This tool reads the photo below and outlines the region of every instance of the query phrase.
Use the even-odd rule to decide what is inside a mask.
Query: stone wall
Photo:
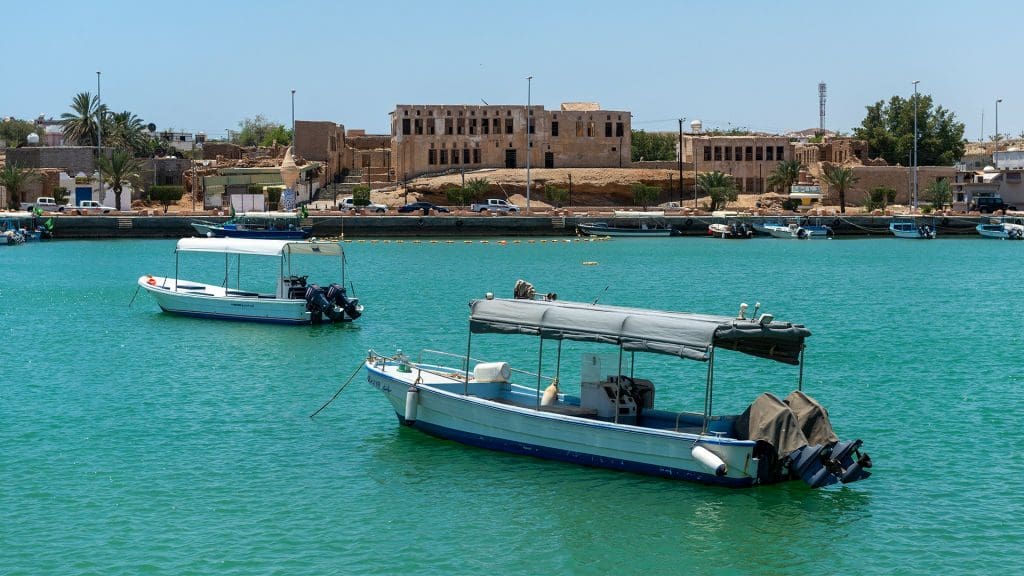
[[[896,202],[900,204],[909,205],[911,201],[911,168],[900,166],[854,166],[853,170],[854,174],[858,179],[852,191],[847,193],[847,205],[853,205],[862,204],[868,193],[871,189],[881,186],[892,188],[897,191]],[[924,190],[932,183],[941,178],[947,178],[951,183],[955,175],[954,167],[930,166],[921,166],[918,170],[918,193],[920,202]],[[828,193],[827,185],[822,181],[822,187],[827,200],[834,201],[836,196]]]
[[[203,159],[214,160],[219,156],[228,159],[239,160],[242,156],[242,149],[237,145],[225,142],[208,142],[203,144]]]
[[[96,148],[92,147],[72,146],[63,146],[59,147],[25,147],[6,150],[6,163],[11,164],[17,164],[23,167],[39,169],[46,168],[54,168],[62,170],[73,176],[79,173],[92,174],[95,170],[95,158]],[[104,153],[109,155],[112,149],[104,148]]]

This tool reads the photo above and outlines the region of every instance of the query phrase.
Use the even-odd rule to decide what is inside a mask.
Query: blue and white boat
[[[577,228],[578,232],[583,235],[605,237],[666,237],[680,235],[666,220],[664,211],[614,211],[614,218],[611,222],[603,221],[579,224]]]
[[[28,242],[38,241],[45,237],[49,237],[49,230],[38,224],[36,214],[26,211],[0,212],[0,245],[18,245]]]
[[[221,224],[199,221],[192,222],[191,225],[201,236],[260,239],[299,240],[309,238],[312,234],[312,226],[302,226],[301,221],[304,214],[297,212],[245,212],[236,214],[231,220]]]
[[[177,242],[174,277],[163,277],[146,274],[138,279],[138,285],[152,295],[165,313],[202,318],[287,324],[313,324],[350,321],[359,317],[364,309],[357,298],[349,297],[345,288],[345,258],[343,249],[339,244],[327,242],[222,238],[184,238]],[[180,253],[215,253],[224,255],[224,282],[217,285],[179,279]],[[240,288],[242,256],[258,256],[276,258],[281,262],[273,292],[261,292]],[[307,283],[307,276],[293,275],[292,257],[296,255],[337,257],[341,270],[341,284],[333,283],[322,286]],[[235,287],[230,287],[232,255],[235,261]]]
[[[937,237],[937,232],[934,226],[924,222],[919,222],[915,217],[897,217],[892,220],[889,225],[890,232],[897,238],[914,239],[933,239]]]
[[[979,223],[976,227],[977,232],[983,237],[990,238],[1016,240],[1024,240],[1024,219],[1018,217],[1016,218],[992,218],[987,222]]]
[[[792,239],[830,239],[834,236],[834,232],[832,228],[826,225],[812,224],[806,221],[801,222],[800,217],[780,222],[768,222],[759,224],[754,228],[759,232],[768,234],[775,238]]]
[[[867,478],[871,459],[860,452],[861,440],[841,442],[833,433],[826,410],[801,391],[804,341],[811,333],[802,325],[776,321],[768,313],[756,318],[718,316],[556,301],[552,293],[543,299],[499,299],[489,296],[470,302],[469,337],[466,356],[427,351],[423,354],[447,357],[441,361],[414,360],[399,353],[386,357],[371,351],[365,363],[369,383],[385,395],[400,423],[432,435],[478,447],[574,463],[732,487],[746,487],[801,478],[813,487]],[[783,400],[771,394],[762,394],[741,414],[716,414],[713,410],[715,356],[731,350],[801,368],[795,390]],[[674,377],[661,385],[682,385],[705,390],[703,410],[689,411],[655,405],[655,383],[641,377],[641,367],[633,362],[637,353],[650,353],[707,363],[707,374],[687,383]],[[514,369],[501,356],[487,362],[473,359],[469,345],[485,334],[525,335],[528,348],[537,350],[536,366],[543,366],[545,352],[558,358],[552,377]],[[611,345],[613,355],[582,354],[579,381],[563,391],[563,344],[573,347],[572,341]]]

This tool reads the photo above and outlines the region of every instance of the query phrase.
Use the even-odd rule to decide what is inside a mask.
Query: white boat
[[[25,211],[0,212],[0,245],[17,245],[50,237],[50,229],[38,223],[36,213]]]
[[[576,227],[582,235],[621,237],[665,237],[678,235],[677,231],[670,226],[665,219],[663,211],[614,211],[614,219],[610,223],[604,221],[580,224]]]
[[[708,226],[708,235],[725,239],[748,239],[753,237],[755,233],[753,226],[745,222],[734,222],[730,223],[713,223]]]
[[[175,277],[163,277],[146,274],[138,279],[138,285],[153,295],[163,312],[193,317],[286,324],[310,324],[351,321],[359,317],[364,309],[357,298],[349,297],[345,289],[345,261],[343,249],[339,244],[327,242],[222,238],[183,238],[176,244]],[[224,285],[215,285],[179,279],[180,254],[184,252],[224,254]],[[281,263],[273,292],[244,291],[240,285],[241,256],[277,257]],[[316,284],[307,284],[307,276],[292,275],[292,259],[293,255],[337,256],[341,269],[341,284],[332,283],[323,287]],[[236,256],[236,286],[229,287],[231,256]]]
[[[935,227],[927,223],[919,223],[914,217],[904,217],[902,218],[896,218],[890,223],[889,228],[890,232],[898,238],[913,239],[935,239],[937,234]]]
[[[1024,219],[1018,218],[1008,219],[992,218],[987,222],[980,223],[976,227],[977,232],[983,237],[990,238],[1018,240],[1024,240]]]
[[[313,227],[300,225],[305,215],[301,212],[243,212],[237,214],[224,224],[199,221],[190,222],[193,229],[201,235],[209,237],[225,237],[259,239],[299,240],[311,237]]]
[[[432,435],[479,447],[586,465],[741,488],[801,478],[813,487],[867,478],[871,460],[860,452],[861,440],[841,442],[834,435],[825,410],[801,391],[804,341],[811,333],[802,325],[775,321],[768,313],[756,318],[738,318],[556,301],[551,293],[544,299],[497,299],[488,293],[487,298],[470,302],[469,337],[465,356],[426,350],[423,354],[447,357],[439,361],[413,360],[399,353],[387,358],[371,351],[365,365],[369,383],[386,397],[399,422]],[[761,394],[742,414],[722,415],[713,413],[714,359],[730,350],[800,367],[796,389],[784,401],[771,394]],[[652,353],[707,363],[707,374],[694,379],[668,378],[661,386],[681,385],[706,391],[702,411],[689,411],[655,405],[655,383],[641,377],[641,366],[633,362],[637,353]],[[513,369],[500,356],[489,363],[473,359],[470,348],[485,333],[527,336],[526,349],[539,351],[533,366],[543,366],[545,352],[558,358],[551,377]],[[582,353],[579,378],[565,391],[569,378],[560,370],[573,341],[611,345],[613,354]]]
[[[834,236],[831,227],[820,225],[803,225],[794,222],[787,224],[769,224],[763,225],[763,229],[773,237],[777,238],[792,239],[830,239]]]

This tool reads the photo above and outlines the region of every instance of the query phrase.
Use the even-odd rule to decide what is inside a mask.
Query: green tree
[[[940,178],[928,186],[924,192],[924,198],[936,209],[940,210],[946,205],[951,203],[952,199],[952,192],[950,184],[947,178]]]
[[[798,160],[786,160],[779,163],[769,175],[767,182],[769,188],[788,194],[791,186],[799,181],[800,173],[803,167]]]
[[[184,193],[184,187],[175,185],[158,185],[149,187],[148,191],[149,197],[158,202],[163,206],[164,213],[167,213],[169,206],[180,201]]]
[[[354,187],[352,191],[353,193],[353,206],[360,207],[369,205],[371,199],[370,195],[371,189],[369,185],[361,184]]]
[[[8,208],[16,210],[20,208],[22,190],[30,183],[38,179],[39,175],[36,171],[30,168],[22,168],[18,163],[7,163],[0,173],[0,184],[7,190],[8,204]]]
[[[676,149],[678,140],[676,136],[670,133],[648,133],[643,130],[631,130],[631,158],[634,163],[641,160],[650,161],[671,161],[677,159]]]
[[[67,203],[68,197],[68,191],[66,187],[62,186],[54,186],[51,192],[55,202],[58,206],[62,206]]]
[[[631,187],[633,197],[634,205],[641,205],[646,210],[647,206],[656,202],[660,196],[662,191],[660,187],[645,184],[641,182],[636,182]]]
[[[886,206],[894,202],[896,197],[896,190],[885,186],[880,186],[870,190],[865,200],[864,205],[866,210],[871,211],[878,209],[884,210]]]
[[[27,144],[27,138],[29,134],[35,133],[42,139],[44,135],[44,131],[42,127],[31,122],[8,118],[0,122],[0,140],[6,141],[7,147],[14,148]]]
[[[846,200],[846,192],[852,189],[853,185],[860,179],[853,174],[853,168],[841,166],[827,166],[821,178],[829,185],[830,189],[836,191],[838,195],[840,206],[840,212],[845,214]]]
[[[130,151],[136,156],[148,156],[151,152],[152,146],[150,142],[151,139],[142,120],[132,112],[125,111],[109,115],[109,126],[104,126],[103,143],[112,147]]]
[[[445,189],[445,194],[447,199],[450,204],[464,207],[469,198],[473,196],[473,192],[469,190],[468,183],[466,187],[456,186],[450,186]]]
[[[242,146],[269,146],[276,140],[278,144],[287,144],[291,142],[291,132],[281,124],[270,121],[265,116],[258,114],[253,118],[246,118],[239,123],[240,131],[231,133],[233,142]]]
[[[103,124],[108,113],[106,106],[99,103],[99,98],[87,92],[81,92],[74,97],[71,104],[71,112],[62,113],[60,117],[64,120],[63,131],[66,141],[70,144],[84,146],[96,146],[100,136],[99,127]]]
[[[854,128],[854,137],[868,141],[871,156],[883,157],[890,164],[910,165],[910,156],[914,147],[914,98],[904,99],[899,96],[893,96],[888,103],[881,101],[867,107],[867,113],[860,127]],[[938,106],[933,109],[932,96],[918,94],[917,98],[918,152],[918,165],[951,165],[962,157],[965,149],[963,140],[964,124],[957,121],[954,113]]]
[[[544,190],[544,194],[547,201],[556,207],[560,207],[568,198],[568,190],[564,188],[560,188],[553,185],[545,185]]]
[[[465,203],[472,199],[483,199],[490,189],[490,184],[488,180],[484,178],[472,178],[466,181],[465,189],[467,194],[462,200],[460,204],[460,208],[465,208]]]
[[[121,193],[125,185],[129,184],[136,188],[140,187],[142,163],[134,157],[130,151],[124,150],[115,150],[108,156],[104,155],[99,158],[98,167],[105,183],[111,188],[115,195],[115,206],[118,211],[122,210],[121,201]]]
[[[712,172],[707,172],[699,174],[697,179],[698,189],[709,196],[709,204],[712,211],[725,207],[729,201],[735,201],[738,197],[738,193],[735,182],[732,176],[716,170]]]

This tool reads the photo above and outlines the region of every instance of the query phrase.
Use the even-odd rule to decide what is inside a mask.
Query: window
[[[361,165],[363,168],[367,168],[371,166],[372,158],[370,153],[363,153],[361,156]]]
[[[722,147],[720,146],[714,146],[714,160],[717,161],[721,161],[722,159]]]
[[[409,118],[403,118],[402,123],[402,135],[410,135],[411,131],[411,123]]]
[[[459,162],[459,151],[456,149],[452,149],[451,152],[451,164],[455,165],[460,163]]]
[[[444,120],[445,124],[445,134],[452,135],[454,130],[452,118],[449,117]],[[449,110],[448,117],[451,113]]]
[[[576,137],[579,137],[578,138],[583,136],[583,124],[581,120],[577,120],[576,123]]]
[[[753,147],[751,146],[746,146],[745,149],[745,160],[748,161],[753,161]]]
[[[473,163],[475,164],[479,164],[481,163],[480,156],[480,149],[476,148],[472,150],[473,154]]]
[[[435,149],[431,149],[429,150],[428,151],[428,163],[429,165],[433,165],[437,163],[437,158],[436,151]]]
[[[469,164],[470,162],[470,151],[468,148],[464,148],[463,151],[463,164]]]
[[[469,134],[474,136],[477,132],[477,121],[474,117],[470,120],[469,129]]]
[[[616,125],[616,134],[614,134],[618,137],[623,137],[624,135],[624,126],[623,122],[617,122]]]
[[[759,146],[755,146],[755,160],[759,161],[763,160],[763,147]]]
[[[404,113],[405,116],[408,116],[409,112],[408,110],[405,110]]]
[[[725,158],[726,161],[732,161],[732,147],[726,147],[724,148]]]
[[[612,123],[610,122],[606,122],[605,125],[605,137],[612,137]]]
[[[596,126],[594,121],[589,121],[587,125],[587,137],[596,137]]]
[[[490,124],[488,120],[484,118],[481,122],[481,133],[487,135],[485,134],[489,134],[489,128]]]
[[[436,130],[435,126],[436,120],[432,119],[427,121],[427,133],[430,135],[434,135]]]
[[[712,157],[711,154],[711,147],[709,146],[704,146],[703,149],[703,157],[704,161],[709,162],[710,162]]]
[[[773,161],[774,159],[774,151],[773,147],[769,146],[768,145],[765,149],[765,160],[769,161]]]
[[[508,134],[512,134],[514,125],[513,120],[512,118],[506,118],[505,123],[505,133]]]
[[[735,148],[734,157],[736,161],[741,161],[743,158],[743,147],[741,146],[736,146]]]
[[[457,121],[457,134],[462,135],[465,133],[465,118],[460,117]],[[460,111],[460,116],[462,114]]]
[[[784,159],[784,146],[777,146],[776,149],[776,160],[779,161],[783,161]]]
[[[416,116],[420,116],[421,112],[420,110],[416,110]]]
[[[496,134],[500,134],[501,132],[501,128],[500,119],[498,118],[494,118],[493,121],[493,133]]]
[[[422,119],[418,118],[414,122],[414,130],[416,135],[423,135],[423,123]]]
[[[534,118],[532,116],[528,119],[529,133],[534,135],[535,131]],[[532,115],[532,110],[531,113]]]
[[[556,138],[559,134],[559,125],[558,121],[552,121],[551,124],[551,135]]]
[[[443,165],[448,164],[448,159],[447,150],[445,149],[441,149],[440,152],[440,161],[439,163]]]

